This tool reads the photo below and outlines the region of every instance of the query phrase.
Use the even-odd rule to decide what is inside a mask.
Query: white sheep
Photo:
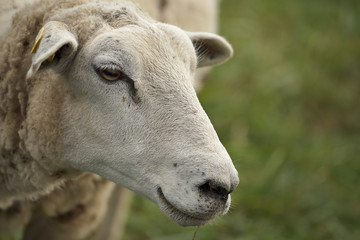
[[[24,239],[82,239],[95,231],[102,219],[106,209],[106,204],[114,185],[100,176],[133,190],[156,202],[164,213],[181,225],[202,225],[218,215],[226,214],[230,204],[229,194],[238,184],[237,173],[226,151],[219,141],[211,124],[199,103],[192,85],[196,68],[221,63],[231,56],[231,47],[224,39],[214,34],[186,32],[176,27],[154,21],[128,1],[53,1],[48,0],[30,5],[16,14],[11,27],[0,40],[0,209],[0,229],[15,229],[26,223]]]

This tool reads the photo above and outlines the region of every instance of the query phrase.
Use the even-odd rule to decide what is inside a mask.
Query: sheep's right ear
[[[50,67],[59,72],[64,71],[74,56],[77,50],[78,44],[76,37],[70,32],[66,24],[60,22],[54,21],[50,21],[42,28],[38,34],[33,47],[31,51],[32,55],[32,64],[27,74],[27,78],[34,76],[38,71]]]
[[[212,33],[200,32],[187,32],[187,33],[191,40],[195,48],[198,59],[198,63],[197,67],[202,67],[215,65],[220,64],[226,61],[233,56],[233,50],[230,44],[223,38],[217,35]]]

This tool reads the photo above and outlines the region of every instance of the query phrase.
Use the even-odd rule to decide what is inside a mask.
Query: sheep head
[[[27,78],[41,78],[43,72],[53,72],[55,82],[61,82],[65,89],[60,103],[58,125],[60,132],[57,152],[60,166],[93,172],[139,193],[157,203],[163,212],[181,225],[202,225],[216,216],[226,214],[230,205],[230,193],[238,185],[238,175],[226,150],[220,142],[210,121],[199,103],[192,82],[197,67],[208,66],[225,62],[232,54],[232,48],[226,40],[216,34],[187,32],[177,27],[149,20],[136,10],[122,7],[118,10],[127,16],[126,21],[120,17],[102,17],[103,21],[85,35],[81,30],[81,24],[74,19],[61,21],[55,17],[44,25],[33,49],[32,62]],[[53,84],[49,81],[42,84]]]

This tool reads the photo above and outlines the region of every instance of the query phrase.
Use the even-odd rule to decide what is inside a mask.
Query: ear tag
[[[36,52],[38,48],[39,43],[41,42],[42,36],[42,35],[44,28],[41,28],[41,29],[36,39],[33,47],[30,53],[32,53],[30,54],[36,53]]]
[[[47,60],[50,62],[52,62],[55,57],[55,54],[54,54],[50,56]]]

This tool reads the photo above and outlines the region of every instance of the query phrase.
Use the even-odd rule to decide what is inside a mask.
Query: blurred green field
[[[360,49],[360,1],[320,0],[274,0],[223,0],[221,6],[221,20],[220,33],[231,42],[235,50],[235,57],[224,65],[215,68],[199,96],[222,141],[232,157],[240,174],[241,183],[233,195],[233,208],[229,214],[200,229],[197,240],[206,240],[298,239],[315,240],[320,239],[353,240],[360,239]],[[132,240],[143,239],[169,240],[192,239],[195,228],[180,228],[160,212],[154,204],[138,195],[133,205],[124,238]]]

